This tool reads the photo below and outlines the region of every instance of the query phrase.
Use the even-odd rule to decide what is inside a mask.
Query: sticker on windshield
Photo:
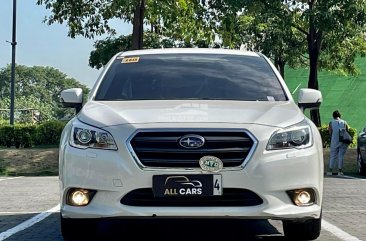
[[[275,98],[272,96],[267,96],[268,101],[275,101]]]
[[[139,57],[127,57],[123,58],[121,63],[135,63],[139,62]]]

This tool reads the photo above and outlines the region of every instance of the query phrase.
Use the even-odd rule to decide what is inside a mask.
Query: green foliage
[[[25,147],[26,148],[31,147],[34,145],[35,137],[37,131],[37,127],[36,125],[26,124],[19,124],[14,126],[14,144],[17,148],[21,147]]]
[[[80,84],[77,80],[68,77],[63,73],[58,70],[51,67],[36,66],[30,67],[19,65],[16,66],[15,99],[15,109],[27,109],[31,108],[40,112],[40,121],[44,121],[62,118],[71,111],[62,108],[60,101],[60,94],[62,90],[70,88],[79,87],[83,89],[83,92],[86,96],[90,90],[84,85]],[[10,85],[10,66],[0,69],[0,108],[4,110],[0,113],[3,120],[4,119],[9,119],[9,111],[6,109],[10,108]],[[15,111],[16,123],[32,123],[36,120],[33,120],[32,111]]]
[[[233,39],[237,41],[236,45],[244,43],[246,49],[261,52],[273,60],[275,65],[279,70],[283,77],[284,75],[284,68],[285,64],[295,67],[306,61],[303,55],[307,47],[305,42],[301,33],[293,28],[289,27],[290,23],[288,22],[288,18],[281,18],[272,16],[263,12],[256,12],[246,11],[237,16],[237,24],[235,24],[237,31],[233,33],[236,36]],[[223,31],[227,31],[224,28]]]
[[[350,127],[349,128],[348,132],[349,132],[352,138],[352,144],[351,142],[350,147],[356,147],[357,145],[357,138],[358,136],[357,129]]]
[[[132,35],[127,35],[125,36],[123,35],[117,38],[109,37],[104,40],[96,41],[94,45],[95,49],[90,53],[89,64],[90,66],[98,69],[102,67],[117,53],[123,51],[132,50]],[[144,35],[144,43],[143,41],[144,48],[162,48],[160,47],[169,48],[176,46],[173,40],[167,39],[162,39],[158,34],[149,32],[145,32]]]
[[[319,127],[319,131],[322,139],[323,145],[323,147],[328,147],[329,149],[331,142],[331,137],[329,133],[328,126],[329,125],[321,125],[323,126]],[[357,145],[357,131],[355,128],[349,127],[349,129],[348,131],[351,136],[353,141],[352,142],[349,146],[350,147],[356,147]]]
[[[117,53],[123,51],[127,51],[132,49],[132,35],[123,35],[117,38],[109,37],[103,40],[96,41],[94,45],[95,49],[90,53],[89,62],[90,66],[98,69],[102,67],[107,64],[110,59]],[[144,31],[144,40],[143,44],[145,49],[152,48],[159,48],[188,47],[215,47],[209,41],[201,40],[188,40],[191,42],[178,41],[170,38],[164,37],[156,33],[148,31]]]
[[[15,102],[15,119],[17,123],[32,123],[37,121],[34,114],[39,112],[39,121],[45,121],[50,120],[56,118],[55,113],[55,109],[53,105],[52,101],[48,102],[43,102],[38,99],[33,95],[25,96],[21,96],[17,95]],[[0,108],[4,110],[0,113],[3,120],[9,120],[10,114],[8,109],[10,105],[10,99],[8,96],[0,99]]]
[[[318,70],[322,69],[352,74],[358,73],[354,63],[357,54],[362,56],[366,54],[366,41],[364,41],[364,31],[366,23],[366,0],[358,0],[348,1],[340,0],[324,1],[310,0],[306,1],[300,0],[276,0],[272,1],[260,0],[245,1],[223,0],[212,0],[209,5],[217,8],[216,12],[221,22],[225,23],[218,26],[229,26],[229,31],[224,28],[223,35],[225,41],[225,34],[233,32],[239,33],[231,30],[236,28],[235,21],[241,13],[245,15],[249,13],[260,23],[265,24],[272,18],[275,28],[269,28],[270,31],[258,31],[265,37],[258,40],[267,42],[268,44],[261,43],[262,46],[265,45],[271,46],[271,42],[275,49],[284,42],[284,52],[293,59],[304,60],[304,65],[309,66],[309,74],[307,87],[315,89],[319,89],[318,77]],[[311,118],[318,127],[320,123],[319,110],[311,110]],[[286,44],[298,41],[297,40],[304,43],[298,52],[296,46]],[[275,52],[274,60],[280,62],[284,59]],[[257,33],[249,30],[246,34],[250,36]],[[293,39],[290,34],[293,30],[295,34]],[[294,54],[290,52],[295,49]]]
[[[300,65],[309,67],[309,76],[308,87],[318,89],[317,69],[334,71],[347,74],[357,74],[358,71],[354,63],[355,57],[359,55],[363,56],[366,52],[366,43],[364,39],[364,32],[366,21],[366,0],[342,1],[344,0],[324,1],[311,0],[307,1],[300,0],[282,1],[277,0],[273,1],[257,0],[250,1],[214,0],[210,2],[210,6],[216,9],[218,21],[226,24],[220,24],[218,30],[224,41],[225,46],[239,45],[235,42],[248,44],[256,50],[263,52],[274,60],[296,66]]]
[[[68,35],[73,38],[78,35],[81,35],[88,38],[92,38],[96,35],[101,35],[107,33],[113,33],[116,31],[108,25],[108,20],[121,16],[130,22],[132,19],[132,14],[134,7],[134,0],[128,0],[116,1],[104,0],[90,1],[80,0],[76,1],[72,0],[37,0],[37,4],[41,5],[45,5],[46,9],[50,9],[53,14],[44,20],[50,25],[57,22],[61,24],[68,21],[69,32]]]
[[[158,1],[154,0],[116,0],[112,1],[108,0],[96,0],[92,1],[82,0],[37,0],[37,5],[43,5],[50,10],[50,15],[46,17],[45,22],[50,25],[56,23],[62,24],[66,22],[69,30],[68,35],[73,38],[79,35],[88,38],[93,38],[104,34],[115,35],[116,31],[109,25],[110,20],[120,19],[121,21],[139,25],[142,24],[145,26],[151,25],[151,31],[179,41],[188,42],[195,39],[214,40],[214,34],[213,29],[209,22],[205,19],[206,15],[204,1],[188,0],[171,1],[167,0],[162,0]],[[142,15],[142,21],[134,19],[136,11]]]
[[[330,147],[330,136],[328,128],[328,125],[323,125],[317,129],[319,130],[322,140],[323,146],[324,147]]]
[[[19,125],[12,126],[8,125],[4,125],[0,126],[0,145],[8,147],[15,146],[18,148],[21,147],[31,147],[33,144],[33,139],[35,139],[36,127],[35,125],[31,125],[17,124]]]
[[[5,125],[0,127],[0,145],[8,147],[11,147],[13,145],[14,141],[14,127],[9,125]]]
[[[43,123],[39,125],[31,124],[17,124],[13,126],[7,125],[9,124],[0,125],[0,145],[8,147],[14,146],[17,148],[23,147],[26,148],[36,146],[55,145],[59,144],[61,134],[64,127],[66,123],[62,121],[49,121]]]
[[[36,143],[38,145],[58,145],[59,143],[61,134],[63,129],[66,124],[65,122],[61,121],[51,121],[40,124],[37,128],[37,130]]]

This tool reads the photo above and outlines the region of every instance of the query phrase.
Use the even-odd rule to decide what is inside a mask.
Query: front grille
[[[145,166],[150,167],[199,167],[199,160],[201,157],[209,155],[217,157],[221,159],[224,167],[233,167],[240,166],[245,160],[254,144],[254,142],[245,131],[228,132],[212,131],[175,131],[173,132],[140,132],[136,134],[130,142],[133,149],[141,163]],[[189,149],[183,147],[179,144],[179,140],[183,137],[190,134],[202,136],[205,140],[205,143],[202,147]]]
[[[190,196],[168,197],[154,197],[153,192],[151,188],[144,188],[140,189],[134,190],[125,195],[121,200],[121,204],[132,206],[140,206],[163,207],[204,207],[202,206],[216,207],[241,206],[239,207],[248,206],[254,206],[262,204],[263,200],[256,194],[250,190],[234,188],[223,188],[223,195],[219,196]]]

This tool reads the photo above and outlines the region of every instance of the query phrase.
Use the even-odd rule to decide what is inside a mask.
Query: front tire
[[[366,175],[366,165],[363,160],[362,156],[359,150],[357,152],[357,163],[358,171],[360,175]]]
[[[88,239],[95,238],[95,237],[97,233],[98,222],[96,220],[82,219],[77,219],[63,218],[61,214],[60,218],[61,224],[61,232],[64,239],[65,240],[70,240],[81,239],[79,240]]]
[[[321,216],[319,219],[315,219],[307,220],[303,222],[297,222],[283,221],[283,228],[286,239],[291,240],[314,240],[318,238],[320,234],[321,230]]]

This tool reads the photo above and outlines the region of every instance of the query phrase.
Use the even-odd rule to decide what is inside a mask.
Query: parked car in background
[[[366,126],[358,136],[357,143],[357,163],[358,171],[360,175],[366,175]]]
[[[91,224],[105,218],[139,219],[144,218],[229,218],[282,220],[285,235],[292,240],[314,240],[320,235],[323,191],[323,162],[322,143],[318,128],[302,113],[304,108],[318,108],[322,100],[321,94],[318,90],[304,89],[299,90],[297,106],[281,76],[268,58],[259,53],[219,49],[162,49],[131,51],[116,54],[107,65],[91,91],[87,102],[82,106],[82,89],[67,89],[60,94],[66,107],[75,107],[79,113],[66,126],[61,137],[60,152],[61,230],[65,239],[71,239],[78,235],[87,235],[96,230]]]

